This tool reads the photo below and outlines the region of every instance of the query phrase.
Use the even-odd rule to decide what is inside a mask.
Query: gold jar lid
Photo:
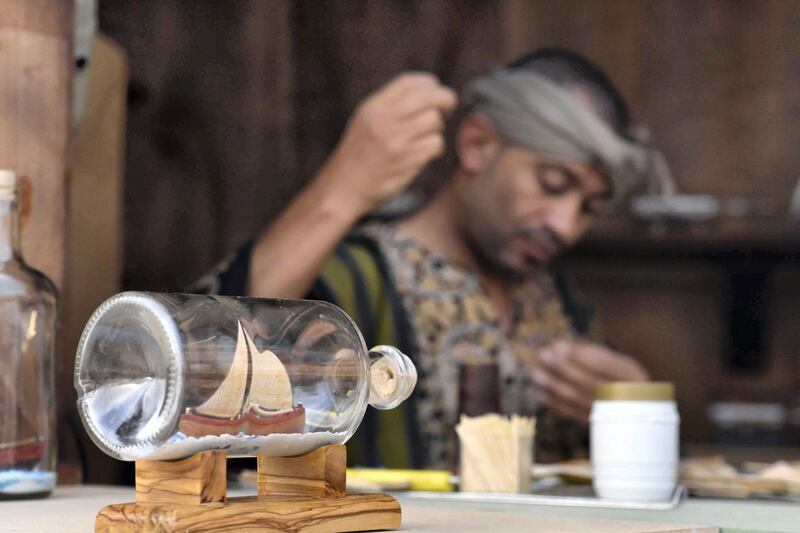
[[[596,393],[596,399],[604,401],[674,401],[674,387],[672,383],[668,382],[606,382],[598,385]]]

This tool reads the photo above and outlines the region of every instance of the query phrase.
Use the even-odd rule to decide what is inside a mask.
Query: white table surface
[[[715,500],[688,500],[675,510],[650,512],[606,509],[582,509],[576,508],[416,499],[398,494],[403,511],[403,530],[432,532],[455,531],[465,532],[518,531],[676,531],[670,524],[700,524],[714,527],[693,529],[699,532],[710,532],[719,527],[725,532],[762,531],[800,531],[800,505],[765,502],[746,502]],[[47,499],[0,502],[0,531],[26,532],[76,532],[87,533],[93,531],[94,518],[98,510],[107,504],[134,501],[133,488],[91,485],[60,487]],[[245,495],[238,491],[230,491],[229,496]]]

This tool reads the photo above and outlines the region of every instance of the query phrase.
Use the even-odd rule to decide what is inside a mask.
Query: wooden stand
[[[95,532],[117,532],[150,531],[166,532],[215,531],[309,532],[320,533],[399,529],[401,522],[401,510],[398,502],[390,496],[383,494],[346,495],[346,448],[342,445],[326,446],[301,457],[258,457],[258,496],[227,499],[226,493],[226,456],[224,452],[206,451],[181,461],[136,461],[136,503],[106,505],[96,516]]]

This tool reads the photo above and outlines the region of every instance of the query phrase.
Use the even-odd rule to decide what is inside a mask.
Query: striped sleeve
[[[554,281],[566,313],[576,333],[589,339],[595,342],[602,342],[603,336],[601,325],[599,321],[596,317],[592,306],[583,297],[578,290],[573,289],[573,284],[563,273],[557,272],[553,276]]]
[[[361,330],[368,347],[383,344],[397,345],[399,340],[396,330],[395,309],[386,276],[376,250],[359,241],[344,241],[326,263],[309,297],[323,299],[339,306],[352,317]],[[410,413],[405,403],[395,409],[384,411],[368,410],[356,434],[348,443],[348,462],[353,465],[370,466],[386,466],[396,468],[408,468],[413,466],[412,450],[408,425]]]

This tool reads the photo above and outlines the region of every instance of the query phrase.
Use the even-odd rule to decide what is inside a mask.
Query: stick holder
[[[205,451],[180,461],[136,461],[136,503],[110,504],[99,511],[95,522],[95,532],[116,532],[151,531],[166,532],[219,531],[306,532],[323,533],[398,529],[401,524],[400,504],[391,496],[383,494],[346,495],[346,449],[344,445],[331,445],[305,455],[293,457],[258,457],[258,496],[226,498],[227,455],[220,451]]]

